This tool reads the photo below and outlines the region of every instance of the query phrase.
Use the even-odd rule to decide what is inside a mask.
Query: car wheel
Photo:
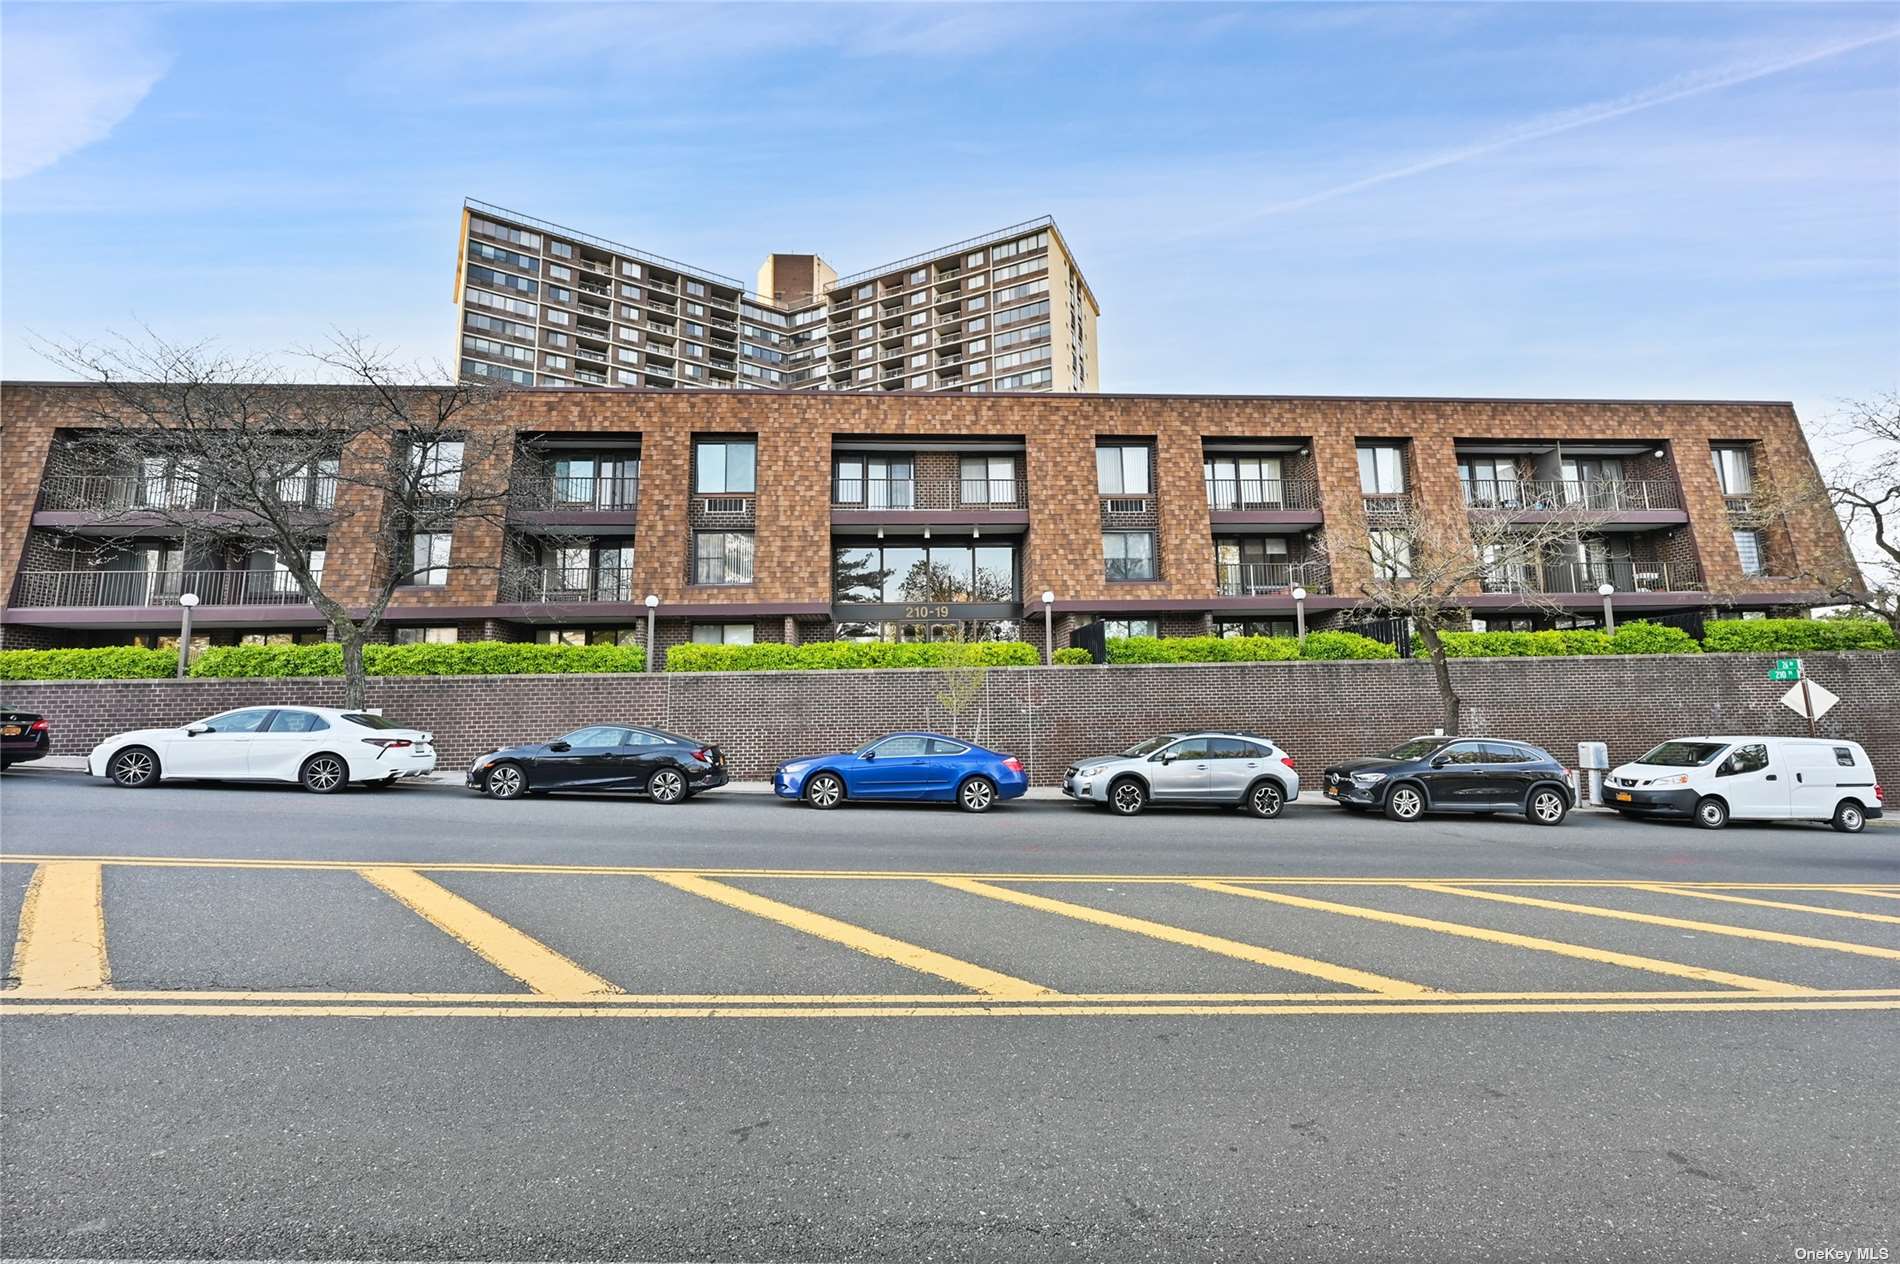
[[[484,778],[484,789],[491,798],[502,800],[511,800],[522,796],[527,791],[527,782],[524,771],[520,765],[510,762],[501,762],[490,768]]]
[[[806,784],[804,798],[810,806],[823,810],[835,809],[843,800],[845,796],[843,783],[837,774],[823,772],[813,776]]]
[[[1545,826],[1556,826],[1562,824],[1568,812],[1568,806],[1565,796],[1557,790],[1548,787],[1534,792],[1527,806],[1526,815],[1532,823]]]
[[[1859,803],[1852,801],[1844,801],[1838,806],[1830,824],[1834,830],[1845,833],[1859,833],[1865,828],[1865,814]]]
[[[1133,817],[1143,811],[1148,801],[1147,791],[1138,779],[1128,778],[1111,785],[1108,796],[1108,805],[1115,814]]]
[[[1389,791],[1385,806],[1385,814],[1389,819],[1408,822],[1417,820],[1424,813],[1425,801],[1422,791],[1410,784],[1402,784]]]
[[[677,770],[664,768],[655,772],[650,778],[647,789],[650,799],[657,803],[670,805],[681,801],[685,796],[685,780]]]
[[[1698,801],[1694,808],[1693,819],[1698,827],[1713,830],[1722,829],[1729,819],[1729,810],[1722,800],[1712,797],[1704,797]]]
[[[963,810],[980,814],[988,811],[996,802],[997,792],[995,784],[984,776],[971,776],[959,785],[957,793],[957,803]]]
[[[1285,804],[1285,795],[1281,786],[1274,780],[1264,780],[1252,787],[1243,806],[1251,816],[1262,819],[1272,819],[1279,816]]]
[[[307,791],[320,794],[336,793],[348,785],[348,766],[341,757],[328,753],[321,753],[306,760],[300,773],[300,782]]]
[[[159,764],[156,754],[147,748],[135,746],[121,750],[114,755],[108,767],[108,774],[112,781],[124,788],[143,788],[156,783],[159,777]]]

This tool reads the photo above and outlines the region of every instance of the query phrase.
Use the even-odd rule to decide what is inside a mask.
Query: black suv
[[[1562,823],[1575,801],[1563,766],[1546,751],[1524,743],[1490,738],[1429,736],[1411,739],[1383,755],[1350,761],[1324,769],[1322,787],[1325,797],[1350,810],[1382,809],[1389,819],[1414,821],[1427,812],[1520,813],[1536,824],[1554,826]]]

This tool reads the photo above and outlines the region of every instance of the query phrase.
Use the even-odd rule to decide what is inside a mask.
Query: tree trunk
[[[1430,657],[1441,702],[1443,728],[1447,735],[1459,735],[1461,700],[1452,683],[1445,646],[1434,622],[1428,619],[1418,619],[1419,635]]]
[[[343,709],[360,710],[367,705],[367,681],[363,651],[363,638],[353,631],[352,635],[342,639],[340,645],[343,659],[344,685]]]

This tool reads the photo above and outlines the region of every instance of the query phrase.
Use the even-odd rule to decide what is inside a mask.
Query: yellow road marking
[[[1812,989],[1708,968],[1480,927],[1226,884],[1217,880],[1191,883],[1196,888],[1236,895],[1295,907],[1338,914],[1514,947],[1546,952],[1574,958],[1718,984],[1754,992],[1783,995],[1808,994]]]
[[[1879,898],[1900,899],[1900,891],[1874,889],[1867,887],[1830,887],[1821,889],[1837,891],[1844,894],[1870,896]]]
[[[1384,995],[1415,995],[1431,991],[1421,985],[1161,923],[1006,888],[971,879],[949,877],[933,879],[938,885],[1157,939],[1295,973],[1305,974]]]
[[[1791,911],[1900,925],[1900,916],[1876,914],[1800,903],[1769,900],[1706,891],[1681,889],[1659,884],[1637,884],[1628,889]]]
[[[60,861],[39,864],[29,882],[22,906],[11,970],[21,987],[43,992],[65,992],[105,988],[109,978],[102,901],[102,867],[99,863]]]
[[[805,909],[762,896],[697,875],[652,873],[655,881],[864,953],[924,973],[934,975],[976,992],[1005,997],[1029,997],[1054,994],[1053,990]]]
[[[1849,953],[1900,961],[1900,950],[1843,941],[1691,920],[1603,907],[1548,900],[1499,892],[1475,890],[1431,883],[1418,883],[1414,889],[1601,917],[1727,936]]]
[[[508,923],[414,871],[401,868],[365,868],[358,871],[368,881],[539,994],[574,997],[622,991],[616,985],[588,971]]]

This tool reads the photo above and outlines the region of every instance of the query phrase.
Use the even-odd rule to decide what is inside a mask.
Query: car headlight
[[[1654,779],[1649,783],[1654,786],[1672,786],[1688,784],[1690,778],[1686,775],[1677,775],[1668,777]]]
[[[1364,773],[1354,773],[1351,778],[1355,786],[1366,788],[1376,785],[1388,778],[1388,774],[1380,772],[1366,772]]]

